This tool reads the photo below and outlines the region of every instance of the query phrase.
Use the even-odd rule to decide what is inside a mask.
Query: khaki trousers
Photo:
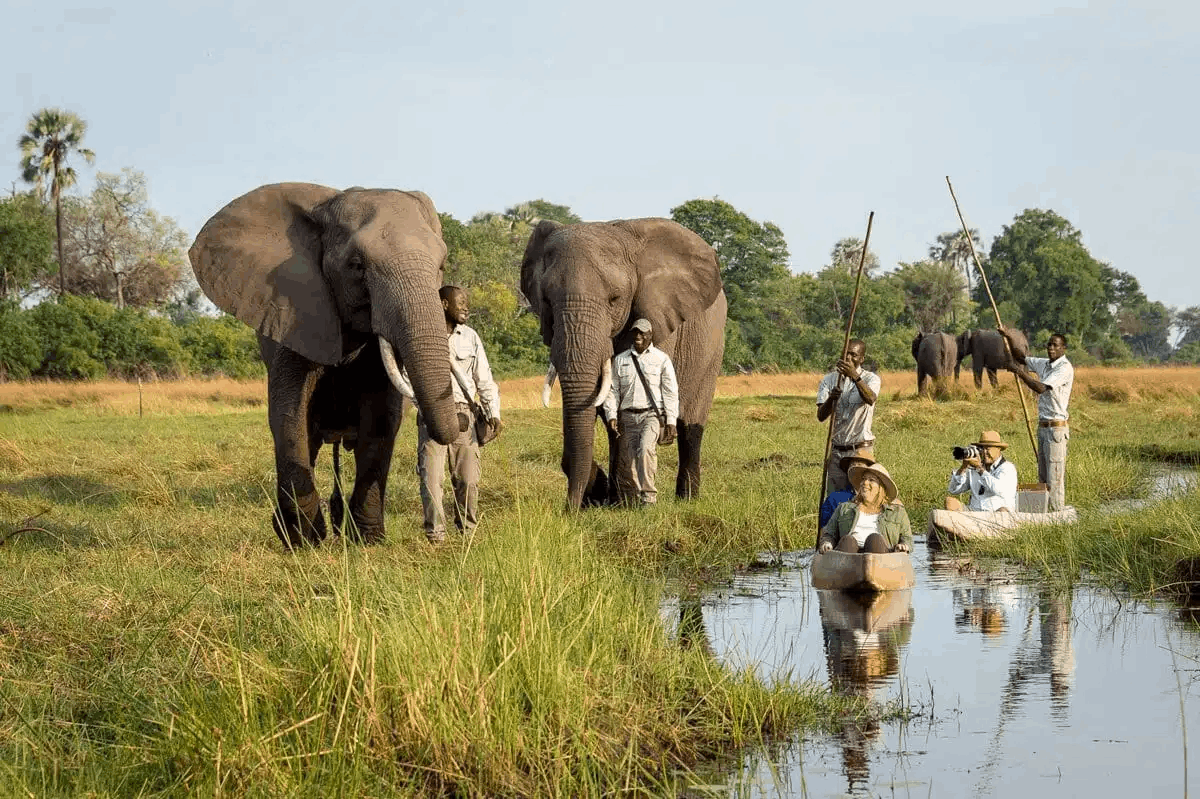
[[[657,495],[655,484],[657,469],[657,440],[660,429],[659,416],[652,410],[640,411],[622,411],[618,414],[620,431],[617,470],[618,493],[623,502],[655,503]]]
[[[842,449],[835,446],[831,449],[826,472],[825,493],[826,497],[837,491],[844,490],[853,490],[847,474],[840,466],[841,459],[854,454],[859,449],[866,450],[874,458],[874,440],[872,442],[856,448]]]
[[[432,438],[419,413],[417,420],[418,432],[417,470],[420,477],[420,490],[423,509],[423,528],[428,539],[435,541],[445,539],[446,524],[443,506],[443,483],[446,461],[449,460],[451,481],[455,499],[454,512],[455,524],[459,531],[468,534],[474,532],[478,519],[478,488],[481,472],[481,454],[472,423],[450,445],[441,445]],[[459,405],[457,410],[470,418],[469,406]]]
[[[1047,484],[1049,492],[1048,501],[1049,510],[1053,511],[1060,510],[1065,507],[1065,472],[1069,435],[1069,428],[1065,426],[1059,427],[1038,427],[1038,480]]]

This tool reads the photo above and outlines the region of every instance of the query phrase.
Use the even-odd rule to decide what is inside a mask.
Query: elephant
[[[994,389],[998,386],[997,369],[1006,369],[1010,359],[1003,337],[994,329],[977,329],[963,331],[957,338],[957,361],[954,369],[956,381],[959,375],[961,361],[966,357],[971,356],[976,390],[982,388],[983,369],[987,369],[989,381]],[[1013,328],[1012,333],[1022,351],[1028,351],[1027,341],[1023,333]]]
[[[716,253],[701,237],[670,219],[648,218],[565,225],[543,219],[530,234],[521,266],[521,289],[532,309],[540,318],[542,339],[551,351],[545,398],[556,374],[562,389],[563,447],[562,468],[567,477],[567,508],[576,509],[594,493],[594,431],[597,409],[611,388],[611,357],[632,345],[631,323],[643,317],[651,321],[655,344],[672,359],[679,384],[680,408],[676,434],[680,453],[675,495],[684,499],[699,496],[702,440],[724,352],[724,334],[727,306]],[[610,475],[615,467],[617,449],[614,435],[609,431]]]
[[[929,392],[929,380],[934,381],[938,391],[944,390],[946,380],[954,373],[957,380],[958,351],[956,338],[946,333],[939,331],[928,333],[918,332],[912,343],[912,353],[917,365],[917,380],[918,394],[923,395]]]
[[[257,330],[260,353],[267,369],[268,419],[274,442],[276,485],[275,532],[288,549],[318,544],[326,537],[326,525],[313,475],[321,444],[333,443],[335,465],[340,445],[355,452],[356,475],[349,503],[348,536],[367,543],[383,540],[385,487],[404,406],[397,384],[404,366],[431,436],[445,444],[459,435],[459,421],[453,400],[444,311],[438,295],[446,252],[438,215],[430,198],[421,192],[355,188],[342,191],[309,183],[281,183],[262,186],[231,201],[206,222],[188,253],[199,285],[216,305]],[[340,479],[329,508],[335,530],[344,520]]]

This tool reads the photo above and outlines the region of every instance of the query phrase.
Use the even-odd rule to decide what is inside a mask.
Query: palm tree
[[[74,113],[55,108],[45,108],[33,114],[27,125],[27,131],[20,139],[22,179],[35,186],[36,193],[44,199],[47,187],[45,179],[50,178],[49,190],[55,206],[57,246],[60,275],[60,297],[65,294],[65,264],[63,258],[63,246],[61,192],[76,184],[77,173],[66,161],[73,152],[79,154],[90,164],[94,163],[94,152],[81,146],[87,123]]]
[[[962,271],[965,282],[964,292],[969,298],[973,285],[973,272],[975,252],[982,247],[978,229],[970,229],[970,239],[961,231],[938,234],[936,243],[930,247],[929,252],[931,258],[953,264]]]

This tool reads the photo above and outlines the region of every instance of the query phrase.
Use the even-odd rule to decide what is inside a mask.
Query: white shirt
[[[473,400],[476,395],[489,418],[500,418],[500,400],[498,387],[494,380],[481,338],[473,328],[459,323],[448,336],[448,344],[451,366],[461,378]],[[401,372],[400,393],[416,404],[416,397],[404,367]],[[451,384],[455,403],[469,404],[458,379],[452,373]]]
[[[972,511],[995,511],[1005,508],[1015,513],[1017,506],[1018,476],[1016,466],[1002,457],[990,469],[985,468],[981,475],[970,467],[961,475],[956,469],[950,476],[948,493],[954,495],[970,490],[968,509]]]
[[[850,534],[860,549],[865,543],[867,538],[873,533],[878,533],[878,525],[879,513],[869,513],[863,512],[860,508],[855,525]]]
[[[609,396],[602,405],[607,419],[615,419],[619,410],[630,409],[655,409],[666,414],[666,425],[676,425],[679,409],[678,384],[673,364],[666,353],[651,344],[639,357],[632,348],[615,355],[612,364],[613,380]],[[644,386],[634,365],[634,357],[638,361],[653,396],[653,400],[647,398]]]
[[[832,439],[832,446],[844,448],[850,445],[870,442],[874,440],[872,429],[874,405],[865,403],[855,384],[835,371],[824,376],[819,384],[816,401],[818,408],[826,402],[840,377],[843,391],[834,410],[834,427]],[[877,397],[881,388],[881,381],[878,375],[864,369],[860,369],[860,376],[865,384]]]
[[[1026,356],[1026,364],[1037,376],[1040,382],[1048,386],[1051,390],[1039,394],[1037,399],[1039,420],[1068,420],[1068,404],[1073,385],[1074,373],[1073,366],[1064,354],[1052,362],[1046,358]]]

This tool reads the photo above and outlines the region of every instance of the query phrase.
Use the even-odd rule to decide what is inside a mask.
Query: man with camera
[[[954,495],[969,491],[970,497],[966,508],[956,496],[946,496],[945,510],[995,511],[1006,510],[1015,513],[1017,506],[1018,473],[1015,465],[1005,459],[1002,453],[1008,446],[996,431],[985,430],[981,434],[979,440],[966,447],[955,447],[952,451],[953,457],[961,461],[960,465],[950,476],[948,494]]]
[[[838,361],[834,370],[823,377],[818,387],[816,400],[818,421],[823,422],[833,413],[832,449],[826,467],[825,495],[850,488],[847,472],[841,467],[841,460],[863,449],[870,455],[874,456],[874,436],[872,430],[874,406],[881,388],[881,381],[878,375],[863,368],[867,347],[861,339],[851,339],[848,344],[846,356]]]

